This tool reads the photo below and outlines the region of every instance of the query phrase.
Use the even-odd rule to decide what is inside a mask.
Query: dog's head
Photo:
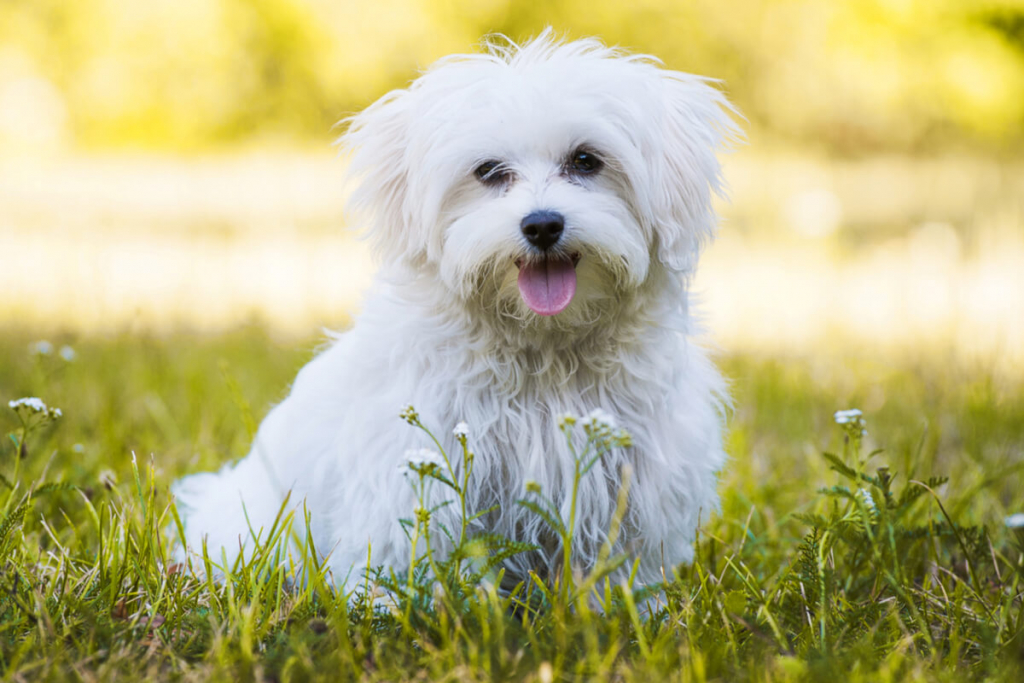
[[[404,90],[393,91],[353,118],[341,142],[350,154],[351,171],[356,175],[353,206],[366,217],[367,231],[379,256],[386,262],[422,271],[439,281],[460,305],[526,327],[545,327],[563,332],[591,324],[650,281],[656,273],[685,279],[716,224],[711,197],[721,188],[717,149],[738,135],[726,97],[705,79],[659,68],[652,58],[627,55],[591,39],[561,44],[548,33],[524,45],[489,45],[486,54],[446,57]]]

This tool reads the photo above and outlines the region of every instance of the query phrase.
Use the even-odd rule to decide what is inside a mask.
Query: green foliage
[[[172,478],[244,452],[252,419],[246,405],[262,407],[276,399],[306,354],[280,350],[262,333],[243,333],[220,338],[118,338],[80,342],[73,362],[28,353],[28,339],[15,334],[0,338],[0,394],[6,400],[38,395],[64,416],[29,428],[5,407],[1,425],[16,436],[0,449],[0,469],[10,485],[0,488],[0,672],[20,679],[463,680],[1016,681],[1024,672],[1024,538],[1002,523],[1008,513],[1019,512],[1024,393],[1019,380],[971,373],[918,359],[884,372],[846,356],[841,362],[728,359],[738,405],[730,423],[733,460],[723,480],[723,511],[699,534],[695,561],[650,590],[606,579],[620,559],[609,554],[590,576],[533,577],[512,590],[501,590],[500,560],[530,547],[475,530],[459,495],[471,481],[471,450],[414,460],[409,482],[425,493],[407,528],[417,540],[412,573],[400,576],[378,567],[337,592],[303,530],[308,514],[282,514],[254,551],[229,567],[223,558],[204,557],[202,567],[170,564],[167,551],[178,522],[166,490]],[[578,478],[605,448],[622,445],[625,433],[563,422],[578,451]],[[565,543],[573,529],[533,486],[522,504],[541,515]],[[832,408],[862,405],[869,416],[835,427]],[[427,485],[442,493],[443,517]],[[452,553],[432,552],[441,537]],[[442,529],[442,518],[460,522]]]
[[[0,4],[0,105],[9,110],[8,126],[0,125],[0,142],[20,143],[17,137],[68,138],[91,147],[117,146],[183,149],[256,140],[325,140],[337,121],[394,87],[402,87],[420,70],[444,54],[470,51],[483,35],[498,32],[523,40],[550,25],[572,37],[596,34],[611,43],[659,56],[669,67],[721,78],[753,127],[755,138],[845,153],[885,150],[932,152],[977,145],[994,154],[1023,143],[1024,15],[1020,0],[927,0],[823,2],[789,2],[785,0],[711,0],[618,2],[614,0],[553,0],[543,3],[395,0],[385,3],[340,3],[327,0],[185,0],[123,4],[100,0],[9,0]]]

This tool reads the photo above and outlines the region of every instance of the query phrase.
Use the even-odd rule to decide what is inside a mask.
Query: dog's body
[[[720,375],[690,338],[694,332],[686,288],[702,245],[715,228],[710,197],[719,188],[717,147],[735,133],[723,96],[701,79],[659,69],[648,60],[625,56],[591,41],[559,44],[544,36],[522,47],[492,48],[488,54],[443,60],[405,91],[393,92],[355,118],[343,142],[352,154],[356,207],[365,213],[368,232],[384,264],[355,325],[301,371],[288,398],[266,417],[248,458],[217,473],[187,477],[174,486],[191,549],[200,549],[203,536],[214,559],[251,545],[251,533],[269,529],[287,493],[310,511],[313,538],[338,579],[357,574],[372,543],[372,563],[400,568],[409,562],[409,541],[399,521],[415,508],[415,493],[399,469],[406,450],[429,445],[424,434],[399,420],[401,407],[411,403],[451,454],[462,453],[451,430],[457,421],[468,422],[475,460],[469,495],[471,511],[500,506],[476,522],[480,528],[539,545],[542,550],[507,561],[512,576],[553,567],[561,550],[542,520],[516,503],[531,479],[567,513],[574,463],[555,421],[563,413],[582,415],[601,407],[632,433],[634,446],[609,452],[580,483],[575,562],[593,564],[611,522],[624,465],[634,473],[619,548],[641,559],[640,580],[655,581],[691,556],[696,524],[716,506],[716,473],[723,464]]]

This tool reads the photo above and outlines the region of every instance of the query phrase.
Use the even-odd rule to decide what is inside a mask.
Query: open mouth
[[[517,259],[516,264],[519,269],[518,282],[519,291],[523,300],[529,308],[539,315],[550,316],[560,313],[571,303],[576,291],[576,267],[580,260],[580,253],[573,253],[567,256],[548,254],[539,259],[527,262],[523,259]]]

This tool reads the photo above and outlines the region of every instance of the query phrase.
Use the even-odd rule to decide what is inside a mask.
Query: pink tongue
[[[518,284],[521,295],[525,303],[536,313],[543,316],[550,316],[560,313],[569,305],[576,291],[576,274],[574,265],[570,259],[547,257],[542,261],[524,264],[519,271]]]

